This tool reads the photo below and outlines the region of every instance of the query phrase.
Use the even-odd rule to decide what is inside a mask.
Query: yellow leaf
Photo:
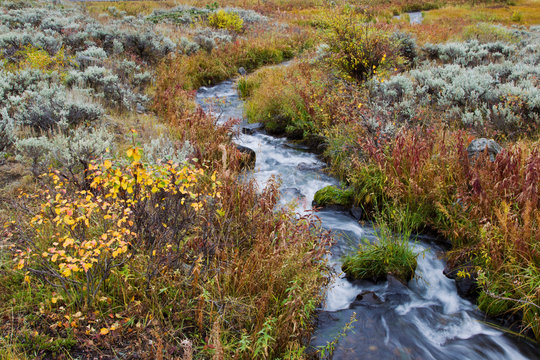
[[[107,328],[101,328],[100,333],[102,335],[107,335],[109,333],[109,329]]]
[[[105,159],[104,164],[105,169],[110,169],[112,166],[112,162],[110,160],[106,160]]]

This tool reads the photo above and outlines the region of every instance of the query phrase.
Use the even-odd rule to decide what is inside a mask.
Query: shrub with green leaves
[[[330,21],[330,27],[331,31],[326,42],[330,45],[330,50],[332,53],[331,60],[333,64],[351,78],[357,81],[364,81],[374,76],[382,77],[387,72],[403,61],[399,55],[399,49],[386,31],[374,25],[352,15],[340,16]]]

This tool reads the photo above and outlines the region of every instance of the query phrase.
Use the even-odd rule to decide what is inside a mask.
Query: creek
[[[339,334],[355,312],[357,321],[352,324],[352,328],[336,345],[332,359],[457,359],[461,360],[488,359],[540,359],[540,350],[537,346],[521,338],[500,330],[484,321],[486,317],[475,305],[459,296],[454,282],[443,274],[445,263],[441,258],[444,250],[429,237],[420,236],[411,244],[420,253],[415,278],[406,286],[394,280],[375,284],[367,281],[350,282],[343,275],[334,277],[325,295],[326,300],[319,310],[317,324],[311,340],[312,347],[324,346]],[[281,204],[296,202],[298,212],[310,211],[315,192],[328,185],[335,185],[340,182],[322,172],[325,164],[306,149],[292,144],[283,138],[278,138],[259,132],[249,134],[238,134],[235,143],[253,149],[256,154],[255,169],[247,176],[252,176],[262,189],[272,176],[280,177],[281,181]],[[346,212],[328,210],[317,213],[322,222],[323,227],[331,231],[335,240],[328,260],[340,275],[341,257],[354,250],[363,237],[372,241],[376,238],[374,228],[361,224]],[[231,118],[243,119],[243,102],[239,97],[234,81],[226,81],[213,87],[202,87],[197,93],[196,101],[207,111],[213,112],[221,123]]]

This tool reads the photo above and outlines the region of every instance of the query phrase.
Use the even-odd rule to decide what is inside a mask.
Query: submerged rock
[[[303,171],[317,171],[321,170],[321,166],[317,164],[309,164],[304,162],[300,162],[296,167],[298,170]]]
[[[282,196],[287,197],[292,197],[296,198],[301,199],[305,198],[305,196],[298,188],[288,187],[290,188],[285,188],[281,190],[281,192]]]
[[[401,304],[410,301],[410,292],[407,286],[399,279],[391,275],[387,275],[387,286],[385,291],[384,296],[386,302],[395,303]]]
[[[383,304],[383,301],[379,298],[375,292],[371,291],[365,291],[357,295],[357,296],[355,300],[351,305],[352,308],[356,305],[378,305]]]

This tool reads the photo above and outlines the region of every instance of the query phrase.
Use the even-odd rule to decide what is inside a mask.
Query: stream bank
[[[326,301],[320,309],[316,328],[311,339],[311,346],[315,348],[324,346],[338,335],[354,313],[356,318],[351,330],[338,342],[333,355],[335,359],[540,359],[540,350],[534,344],[495,328],[484,321],[485,317],[473,303],[460,297],[457,291],[455,281],[442,274],[446,264],[441,258],[445,250],[429,236],[418,236],[412,246],[420,254],[415,278],[406,286],[394,280],[376,284],[368,281],[349,281],[342,275],[334,278],[325,295]],[[285,138],[278,138],[256,131],[238,134],[235,143],[253,150],[256,155],[254,170],[248,174],[256,180],[261,190],[272,177],[279,177],[281,181],[281,204],[295,202],[298,213],[309,211],[316,191],[330,185],[338,185],[339,181],[322,172],[325,165],[315,154],[291,145]],[[357,220],[347,212],[336,210],[318,212],[324,228],[332,231],[335,241],[328,261],[337,273],[341,273],[341,258],[357,247],[358,242],[364,238],[375,241],[375,228],[360,225]],[[243,106],[233,81],[227,81],[213,87],[201,88],[197,94],[197,102],[207,111],[214,112],[222,122],[232,118],[243,119]]]

